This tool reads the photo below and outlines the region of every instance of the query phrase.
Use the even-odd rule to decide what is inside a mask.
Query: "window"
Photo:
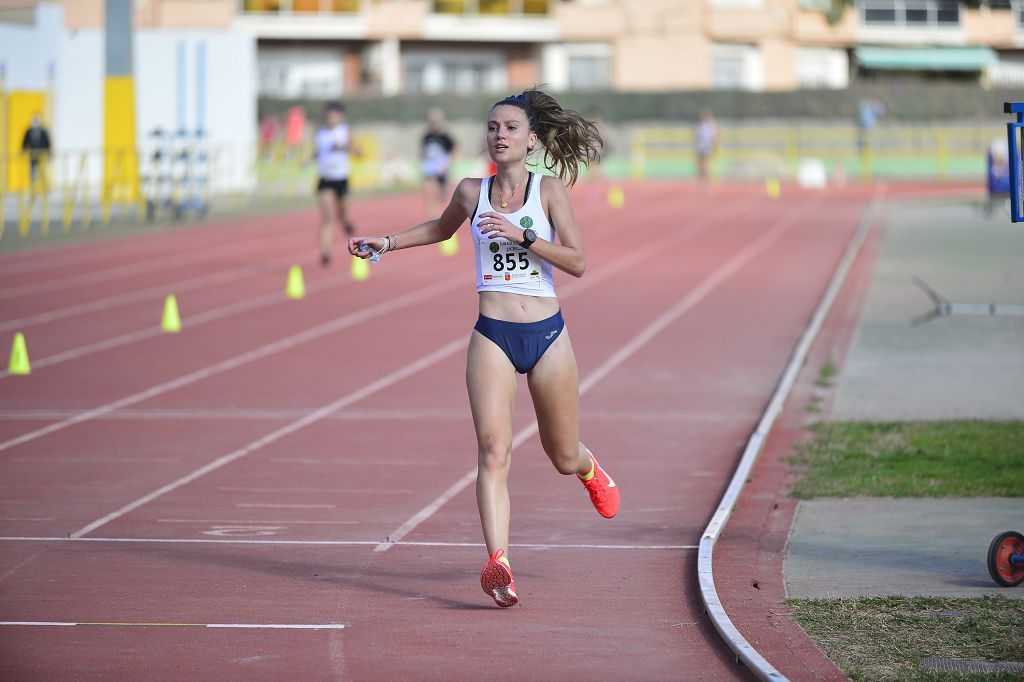
[[[865,25],[878,26],[917,28],[957,28],[960,23],[960,7],[958,2],[951,0],[861,0],[858,4],[860,19]]]
[[[755,46],[738,44],[715,44],[712,50],[712,86],[717,89],[735,89],[760,90],[763,85],[763,71],[759,52]]]
[[[257,63],[260,96],[295,98],[299,97],[328,98],[341,96],[343,89],[343,65],[341,53],[336,49],[315,47],[293,48],[261,47],[257,54]]]
[[[817,48],[799,48],[796,61],[796,69],[800,87],[806,89],[829,88],[844,88],[849,86],[849,59],[846,51],[841,49]]]
[[[576,90],[591,90],[607,88],[611,86],[610,69],[610,61],[607,57],[595,56],[575,56],[569,55],[568,68],[569,88]]]
[[[482,51],[438,51],[413,49],[402,54],[404,92],[430,94],[446,92],[469,94],[502,91],[507,86],[507,73],[504,55],[498,52]]]

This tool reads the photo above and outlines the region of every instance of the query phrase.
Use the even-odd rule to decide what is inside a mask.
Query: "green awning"
[[[998,58],[994,50],[984,47],[930,47],[912,48],[880,47],[860,47],[855,50],[856,59],[862,67],[872,69],[903,70],[962,71],[979,71],[998,62]]]

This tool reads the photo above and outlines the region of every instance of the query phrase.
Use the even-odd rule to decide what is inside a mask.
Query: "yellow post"
[[[7,190],[8,139],[7,126],[7,96],[5,74],[5,69],[0,69],[0,240],[2,240],[6,225],[5,199]]]
[[[941,130],[937,132],[938,155],[938,163],[940,179],[945,180],[948,174],[948,132]]]
[[[80,159],[79,174],[81,185],[81,191],[83,199],[82,204],[82,226],[83,230],[87,230],[91,227],[92,211],[92,207],[90,202],[89,185],[87,174],[87,154],[83,152]]]
[[[645,168],[646,163],[645,154],[646,137],[643,131],[636,131],[633,136],[631,141],[630,162],[630,172],[632,180],[644,180]]]
[[[27,190],[23,190],[19,195],[19,236],[25,238],[28,234],[31,220],[32,204]]]
[[[45,236],[49,234],[50,219],[50,215],[48,199],[48,180],[47,178],[49,157],[44,157],[39,159],[39,163],[37,173],[37,177],[34,183],[33,191],[37,194],[40,207],[40,227],[41,233]]]
[[[134,157],[136,145],[134,94],[134,79],[130,76],[107,76],[105,80],[104,139],[104,150],[105,156],[103,193],[108,215],[110,203],[119,200],[126,203],[133,203],[139,195],[139,177],[137,161]]]
[[[61,157],[63,169],[63,182],[62,191],[64,199],[62,226],[65,233],[69,232],[71,226],[73,211],[74,185],[71,181],[70,168],[70,156],[65,152]]]

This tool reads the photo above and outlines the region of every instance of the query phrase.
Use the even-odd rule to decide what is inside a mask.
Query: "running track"
[[[512,559],[522,604],[499,611],[480,590],[476,576],[485,558],[472,485],[476,449],[464,386],[464,349],[475,315],[471,253],[443,259],[433,247],[388,255],[362,284],[350,281],[346,259],[325,270],[314,264],[313,213],[303,212],[5,256],[0,261],[0,339],[6,354],[15,330],[26,333],[33,375],[0,377],[0,621],[107,625],[0,625],[0,678],[13,679],[184,677],[202,679],[732,679],[745,677],[703,614],[696,586],[695,547],[771,391],[874,190],[856,186],[826,195],[789,188],[774,202],[757,186],[723,187],[708,196],[692,186],[666,183],[627,186],[627,208],[611,211],[585,187],[574,191],[577,214],[587,239],[588,271],[581,280],[561,279],[558,290],[580,365],[583,437],[618,481],[623,509],[611,522],[597,517],[578,482],[558,475],[540,451],[524,381],[514,422]],[[359,201],[355,221],[368,232],[390,232],[419,220],[420,198],[405,196]],[[177,294],[185,331],[162,335],[157,328],[163,296]],[[288,265],[303,264],[309,295],[292,302],[282,294]],[[331,626],[319,629],[259,628],[255,625]]]

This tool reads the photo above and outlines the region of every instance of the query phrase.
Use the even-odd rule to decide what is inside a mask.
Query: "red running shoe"
[[[497,605],[503,608],[511,607],[517,604],[519,600],[515,590],[515,584],[510,568],[498,559],[504,554],[504,549],[498,549],[484,566],[480,575],[481,586],[484,592],[493,598]]]
[[[590,496],[592,502],[597,511],[605,518],[613,518],[619,510],[620,502],[620,494],[615,482],[600,466],[592,454],[588,452],[594,467],[594,475],[590,480],[584,481],[580,479]]]

